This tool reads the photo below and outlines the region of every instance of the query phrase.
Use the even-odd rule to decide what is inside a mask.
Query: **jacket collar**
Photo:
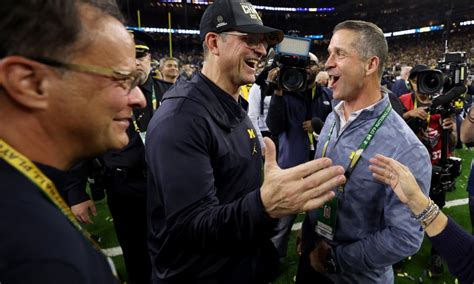
[[[200,72],[189,81],[183,80],[178,80],[175,87],[168,92],[163,99],[163,102],[169,99],[183,98],[191,100],[199,104],[205,108],[213,120],[217,124],[222,128],[229,132],[243,120],[245,119],[246,115],[245,111],[242,108],[231,96],[221,89],[204,75]]]

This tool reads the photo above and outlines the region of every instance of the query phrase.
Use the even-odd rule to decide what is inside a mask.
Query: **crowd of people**
[[[472,56],[471,48],[474,46],[474,36],[470,27],[465,27],[451,33],[446,37],[442,30],[423,34],[408,35],[388,38],[389,52],[385,68],[394,78],[400,76],[401,67],[406,66],[413,66],[417,64],[425,64],[431,67],[436,67],[439,60],[441,60],[446,50],[446,39],[447,41],[447,47],[449,52],[463,51]],[[181,48],[173,50],[174,56],[179,59],[182,64],[186,63],[191,64],[199,68],[202,64],[203,60],[202,53],[197,46],[189,49]],[[327,57],[327,47],[330,40],[314,40],[312,48],[313,52],[318,56],[319,62],[323,65]],[[162,58],[168,56],[167,47],[153,54],[155,58]]]
[[[441,211],[446,192],[436,177],[436,167],[443,167],[459,136],[464,143],[474,141],[474,120],[471,109],[458,129],[453,113],[430,113],[433,97],[421,89],[417,78],[430,67],[441,48],[418,47],[401,51],[395,44],[393,56],[383,32],[375,23],[351,19],[337,24],[324,52],[308,55],[301,88],[292,89],[281,83],[283,70],[278,66],[260,70],[269,48],[285,40],[282,31],[265,25],[252,3],[233,0],[217,0],[206,8],[199,25],[202,55],[156,56],[156,41],[147,33],[126,29],[115,0],[20,1],[7,0],[0,9],[0,174],[2,178],[0,208],[0,283],[117,283],[121,280],[112,261],[106,257],[81,223],[93,223],[96,210],[94,201],[106,197],[116,233],[123,251],[129,283],[268,283],[275,280],[287,249],[289,230],[296,214],[305,213],[298,247],[299,255],[296,283],[394,283],[393,265],[419,251],[425,232],[430,239],[437,259],[444,258],[452,274],[465,284],[474,282],[474,238]],[[398,96],[382,85],[383,74],[391,65],[411,65],[404,72],[407,91]],[[473,91],[467,81],[451,87],[460,94]],[[452,48],[466,48],[466,41],[453,38]],[[251,85],[248,103],[241,88]],[[438,272],[434,266],[429,268],[434,276]],[[85,191],[89,181],[91,194]]]

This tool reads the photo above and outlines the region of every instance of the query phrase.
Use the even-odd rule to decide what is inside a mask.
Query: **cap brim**
[[[270,46],[273,45],[280,43],[283,39],[284,35],[283,31],[273,28],[261,25],[254,24],[252,25],[247,25],[236,27],[232,29],[242,32],[249,33],[259,33],[264,34],[267,41]]]

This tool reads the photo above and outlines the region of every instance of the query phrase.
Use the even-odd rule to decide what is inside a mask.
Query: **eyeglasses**
[[[28,58],[38,62],[52,67],[66,69],[66,70],[90,74],[92,75],[101,76],[108,78],[119,84],[123,88],[127,90],[126,96],[130,93],[133,89],[138,86],[142,78],[141,72],[136,70],[131,72],[127,71],[123,71],[115,70],[110,68],[97,66],[68,63],[66,63],[47,58]]]
[[[231,35],[240,37],[246,44],[249,48],[257,48],[260,43],[263,44],[264,48],[267,49],[268,47],[268,43],[264,34],[258,34],[234,32],[222,32],[221,34]]]

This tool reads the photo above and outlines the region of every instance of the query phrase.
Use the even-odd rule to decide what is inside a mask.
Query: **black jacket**
[[[29,179],[0,159],[0,193],[2,197],[0,201],[0,215],[3,219],[0,223],[0,283],[91,283],[116,283],[106,258],[97,250],[90,243],[68,220],[61,212]],[[56,186],[60,194],[63,194],[63,184],[65,177],[65,173],[57,169],[43,165],[37,164],[40,169]]]
[[[148,167],[148,190],[149,246],[152,262],[154,283],[263,283],[268,281],[276,271],[277,256],[270,239],[276,222],[265,213],[260,196],[260,188],[262,180],[262,159],[259,143],[251,122],[239,104],[229,95],[219,88],[202,74],[198,74],[190,81],[177,83],[166,94],[161,105],[149,125],[146,146],[146,155]]]

